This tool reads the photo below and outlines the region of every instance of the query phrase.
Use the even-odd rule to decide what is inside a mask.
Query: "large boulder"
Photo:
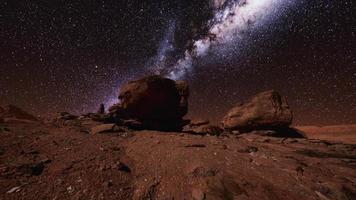
[[[278,92],[272,90],[270,91],[262,92],[253,97],[250,101],[244,104],[239,104],[230,110],[224,118],[222,122],[225,129],[236,130],[242,132],[246,132],[254,130],[260,130],[264,129],[269,130],[279,130],[284,128],[288,128],[292,122],[292,113],[285,98],[282,98]]]
[[[149,76],[127,83],[121,87],[119,97],[120,103],[113,106],[109,109],[109,115],[116,119],[134,119],[139,121],[144,124],[144,126],[150,129],[163,129],[167,130],[171,129],[176,129],[182,126],[182,118],[188,111],[188,104],[189,88],[186,82],[180,81],[174,82],[176,81],[156,75],[154,76]]]

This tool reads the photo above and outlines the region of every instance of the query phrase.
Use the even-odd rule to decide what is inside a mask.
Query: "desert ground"
[[[1,124],[0,161],[0,199],[297,199],[350,199],[356,199],[356,159],[355,126],[342,126],[341,130],[334,127],[300,127],[306,134],[308,138],[272,137],[257,131],[238,135],[231,134],[211,135],[197,135],[179,132],[137,131],[128,130],[124,131],[102,133],[94,135],[90,133],[91,128],[98,125],[98,122],[76,120],[66,124],[47,122],[33,122],[12,120]],[[344,144],[345,133],[349,139]],[[339,137],[337,130],[341,131]]]

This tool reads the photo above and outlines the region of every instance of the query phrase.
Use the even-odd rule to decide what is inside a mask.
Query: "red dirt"
[[[88,127],[94,126],[92,122],[85,125],[57,126],[53,124],[24,123],[0,124],[0,199],[167,199],[323,199],[356,199],[356,144],[346,144],[316,140],[266,137],[253,134],[216,136],[199,136],[180,133],[170,133],[147,131],[91,135],[87,133]]]

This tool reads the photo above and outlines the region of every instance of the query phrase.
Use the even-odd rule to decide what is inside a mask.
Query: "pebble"
[[[8,192],[7,190],[7,193],[11,194],[9,193],[19,192],[21,190],[21,186],[19,186],[11,188]]]

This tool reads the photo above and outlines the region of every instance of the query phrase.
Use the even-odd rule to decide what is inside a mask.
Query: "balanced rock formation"
[[[277,130],[287,128],[291,125],[292,121],[292,113],[285,98],[282,98],[278,92],[272,90],[270,91],[262,92],[253,97],[250,101],[244,104],[239,104],[230,110],[224,118],[222,122],[225,129],[236,130],[242,132],[246,132],[254,130]]]
[[[99,108],[97,112],[97,114],[105,114],[105,105],[104,104],[100,104]]]
[[[180,81],[174,82],[176,81],[156,75],[154,76],[148,76],[131,82],[121,87],[119,97],[120,103],[113,106],[109,109],[110,115],[115,119],[134,119],[140,121],[145,129],[150,129],[173,130],[181,129],[183,121],[182,118],[188,112],[188,104],[189,88],[186,82]]]

